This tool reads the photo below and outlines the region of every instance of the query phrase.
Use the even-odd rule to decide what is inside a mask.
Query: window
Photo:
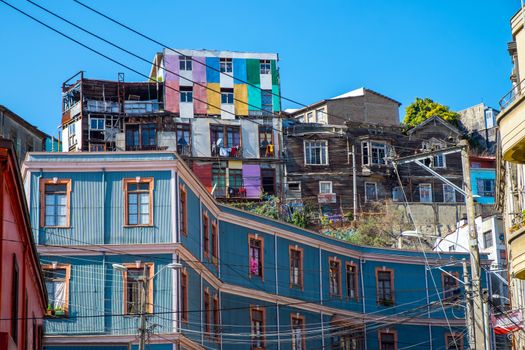
[[[320,194],[333,193],[332,190],[332,181],[319,181],[319,192]]]
[[[238,157],[241,155],[240,152],[241,143],[240,134],[240,128],[236,126],[210,125],[210,132],[211,152],[212,156],[233,157]]]
[[[289,246],[290,268],[290,288],[298,288],[303,289],[303,249],[296,246]]]
[[[307,123],[315,123],[313,112],[308,112],[307,115]]]
[[[425,165],[435,168],[442,168],[446,167],[445,155],[441,154],[436,154],[438,155],[431,156],[424,161]],[[425,141],[422,145],[422,149],[427,152],[436,151],[446,147],[443,143],[436,141]]]
[[[358,282],[357,267],[355,264],[351,263],[347,263],[346,266],[346,297],[349,299],[353,299],[357,301],[358,297]]]
[[[220,307],[218,294],[215,294],[214,298],[213,299],[213,316],[214,332],[216,342],[220,341],[220,334],[221,330],[220,323]]]
[[[295,118],[298,119],[300,123],[302,123],[306,122],[304,116],[304,114],[300,115]]]
[[[341,264],[339,259],[333,258],[329,258],[329,295],[332,297],[341,297]]]
[[[401,187],[397,186],[398,187],[394,187],[392,191],[392,198],[393,202],[398,202],[402,200],[403,198],[403,193]]]
[[[419,184],[418,189],[419,187],[420,202],[425,203],[431,203],[432,201],[432,188],[431,184]]]
[[[154,274],[154,267],[152,263],[139,264],[142,266],[137,267],[137,264],[133,263],[134,264],[123,264],[127,268],[124,274],[124,299],[125,308],[124,313],[128,315],[135,315],[141,313],[141,297],[143,285],[144,282],[146,285],[146,313],[153,313],[153,287],[152,278]]]
[[[483,236],[484,246],[485,249],[488,248],[492,247],[494,245],[493,238],[492,230],[487,231],[483,232]]]
[[[223,73],[231,73],[233,69],[232,60],[231,58],[220,58],[220,72]]]
[[[263,244],[263,239],[255,235],[250,234],[248,238],[249,242],[249,273],[250,277],[255,276],[263,278],[263,251],[264,253]]]
[[[12,266],[13,269],[12,272],[11,301],[11,336],[15,343],[18,343],[18,333],[19,313],[18,315],[19,309],[19,290],[20,292],[19,285],[20,280],[19,277],[19,269],[16,257],[13,253]]]
[[[209,219],[207,213],[204,213],[202,219],[202,224],[203,244],[203,250],[204,256],[205,258],[209,258]]]
[[[260,60],[260,74],[270,74],[271,72],[271,64],[270,60]]]
[[[433,158],[433,162],[432,166],[435,168],[445,168],[445,156],[441,154],[439,155],[435,155]]]
[[[486,109],[485,112],[485,119],[486,123],[485,124],[487,129],[493,128],[495,123],[494,122],[494,114],[492,109]]]
[[[316,112],[316,122],[320,124],[327,124],[326,113],[325,115],[324,109],[317,109]]]
[[[215,219],[212,223],[212,260],[213,264],[218,265],[218,231],[217,222]]]
[[[481,179],[477,178],[476,181],[477,186],[478,190],[478,195],[479,195],[483,197],[494,197],[495,195],[495,180],[493,179]]]
[[[274,157],[274,147],[273,134],[273,130],[271,126],[266,126],[260,125],[258,131],[259,129],[259,156],[262,158],[270,158]]]
[[[181,71],[191,71],[192,69],[192,58],[189,56],[179,56],[179,66]]]
[[[270,195],[274,195],[276,192],[276,182],[275,169],[271,168],[262,168],[261,171],[261,181],[263,193],[269,194]]]
[[[299,182],[288,182],[287,187],[288,185],[288,190],[292,192],[300,192],[301,190],[301,183]]]
[[[183,103],[192,103],[193,101],[193,87],[180,86],[180,102]]]
[[[324,140],[317,141],[304,141],[305,159],[305,165],[328,165],[328,141]]]
[[[187,227],[187,194],[184,186],[180,184],[179,189],[179,213],[180,229],[181,233],[185,236],[188,234]]]
[[[177,124],[176,129],[177,147],[177,151],[180,155],[184,155],[191,156],[191,128],[190,124]]]
[[[334,331],[332,331],[338,335],[332,337],[332,349],[349,350],[364,350],[364,332],[359,328],[363,328],[361,326],[353,325],[348,326],[349,322],[345,322],[343,326]]]
[[[228,187],[228,194],[230,198],[243,196],[243,192],[239,190],[243,187],[243,183],[242,170],[240,169],[228,169],[229,186]]]
[[[106,145],[104,144],[90,143],[89,148],[90,152],[102,152],[106,150]]]
[[[365,202],[377,201],[378,198],[377,193],[377,185],[374,181],[374,183],[370,182],[365,182]]]
[[[462,334],[458,333],[454,333],[454,334],[447,333],[445,336],[445,341],[446,341],[445,345],[445,349],[448,350],[463,350],[463,347],[464,343]]]
[[[188,322],[188,274],[187,272],[184,268],[181,272],[181,283],[180,281],[181,289],[181,318],[183,322]]]
[[[54,178],[56,179],[49,179],[41,180],[40,186],[41,192],[41,215],[40,219],[42,227],[69,227],[70,223],[70,204],[71,180],[61,180]]]
[[[298,314],[292,314],[291,318],[292,344],[292,350],[306,350],[304,332],[304,317]]]
[[[145,226],[153,224],[153,178],[141,178],[139,177],[134,179],[124,179],[125,203],[125,226]]]
[[[387,330],[385,331],[379,331],[379,341],[380,345],[379,350],[396,350],[397,348],[397,334],[394,332]]]
[[[261,101],[262,111],[263,111],[271,113],[273,110],[273,101],[272,91],[270,90],[261,90]]]
[[[455,296],[459,297],[458,290],[458,274],[456,273],[448,274],[450,273],[444,273],[443,271],[442,275],[443,295],[443,299],[447,301],[451,301]]]
[[[361,145],[362,147],[362,161],[363,165],[382,165],[386,164],[385,159],[386,155],[387,145],[383,143],[371,141],[363,141]]]
[[[90,130],[104,130],[105,128],[105,119],[103,118],[90,118]]]
[[[209,337],[211,332],[211,297],[209,292],[207,288],[203,294],[204,294],[203,298],[204,308],[204,327],[205,337]]]
[[[56,317],[63,316],[67,316],[68,311],[69,297],[70,265],[64,264],[51,264],[42,266],[48,297],[48,314],[50,313]]]
[[[233,104],[234,102],[234,94],[233,89],[229,89],[223,88],[221,90],[221,103],[224,104]]]
[[[384,268],[382,269],[376,269],[377,296],[377,301],[379,305],[387,306],[391,306],[394,304],[393,291],[393,271]]]
[[[76,144],[75,129],[75,122],[71,123],[67,126],[68,134],[68,141],[69,147]]]
[[[455,203],[456,201],[456,192],[454,188],[451,185],[447,184],[443,184],[443,202],[448,203]]]
[[[125,139],[126,145],[126,150],[152,150],[156,149],[156,125],[152,123],[146,124],[130,124],[126,125]]]
[[[250,307],[251,331],[251,349],[254,350],[265,349],[265,339],[264,335],[265,329],[265,310],[261,308],[257,307]]]
[[[222,165],[221,163],[214,163],[212,166],[212,185],[215,189],[214,193],[218,194],[222,194],[225,195],[226,191],[226,170]]]

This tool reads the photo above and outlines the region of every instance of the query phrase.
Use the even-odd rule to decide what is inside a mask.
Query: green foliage
[[[308,217],[307,210],[295,210],[292,215],[291,219],[291,223],[297,226],[302,228],[306,228],[308,223]]]
[[[434,116],[438,116],[456,126],[458,125],[459,119],[459,114],[449,109],[449,107],[438,103],[429,98],[416,98],[416,100],[407,107],[404,119],[404,123],[407,128],[411,128],[420,124],[424,121]]]

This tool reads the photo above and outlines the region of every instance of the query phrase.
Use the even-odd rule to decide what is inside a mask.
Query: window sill
[[[69,229],[72,227],[70,226],[41,226],[41,228],[46,229]]]
[[[153,224],[143,225],[132,225],[127,224],[123,225],[124,228],[128,228],[143,227],[154,227],[154,225]]]

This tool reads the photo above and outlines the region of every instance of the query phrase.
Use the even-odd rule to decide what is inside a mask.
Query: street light
[[[177,262],[173,262],[164,266],[160,269],[152,276],[149,278],[146,277],[147,266],[148,265],[144,264],[143,273],[138,279],[141,284],[140,302],[141,306],[141,325],[139,329],[140,337],[139,350],[144,350],[146,335],[146,311],[147,289],[147,283],[163,270],[166,268],[170,268],[176,271],[182,270],[182,264]],[[111,265],[116,271],[125,272],[129,269],[124,265],[115,263]],[[136,261],[137,267],[140,267],[141,261]]]

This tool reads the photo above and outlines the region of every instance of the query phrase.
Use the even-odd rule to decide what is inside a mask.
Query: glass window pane
[[[138,198],[137,194],[131,193],[132,194],[128,194],[128,202],[131,204],[136,204],[138,199]]]
[[[140,224],[149,224],[149,214],[142,214],[140,217],[141,221]]]
[[[133,225],[139,224],[138,223],[138,216],[135,214],[129,214],[128,217],[128,224]]]
[[[55,218],[54,216],[50,216],[46,215],[45,220],[45,225],[48,226],[55,226]]]
[[[46,195],[45,196],[45,204],[48,205],[53,205],[55,201],[55,196],[53,195],[48,195],[50,194]]]

